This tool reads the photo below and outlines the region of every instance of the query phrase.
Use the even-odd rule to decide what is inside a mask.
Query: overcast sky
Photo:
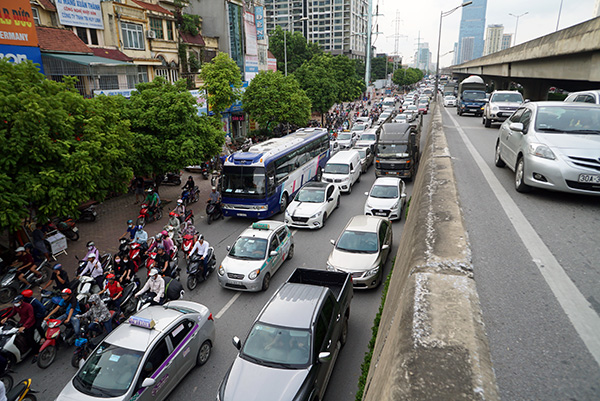
[[[403,57],[403,64],[411,63],[416,50],[420,31],[421,42],[429,43],[433,63],[436,60],[440,12],[448,11],[466,1],[456,0],[373,0],[374,8],[378,3],[380,16],[375,19],[382,34],[373,39],[378,53],[394,54],[397,12],[400,20],[399,32],[398,47],[399,52]],[[516,39],[518,44],[555,32],[561,0],[488,0],[485,25],[503,24],[505,33],[514,33],[516,21],[509,13],[518,15],[529,12],[519,19],[517,35]],[[593,17],[596,0],[564,0],[560,17],[559,30],[578,24]],[[458,38],[461,16],[461,9],[443,18],[440,56],[452,50]],[[453,52],[440,58],[441,67],[452,65]]]

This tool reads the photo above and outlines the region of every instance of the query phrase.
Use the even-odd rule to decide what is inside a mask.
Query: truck
[[[459,116],[465,113],[470,113],[479,117],[483,115],[484,107],[487,101],[486,94],[486,85],[482,78],[478,76],[473,75],[460,82],[458,89],[457,112]]]
[[[242,400],[265,400],[269,399],[306,401],[322,399],[339,353],[347,339],[351,300],[353,296],[353,287],[350,273],[301,268],[297,268],[266,304],[253,323],[244,343],[237,337],[233,337],[233,343],[239,353],[219,386],[217,399],[221,401]]]
[[[414,123],[386,123],[382,126],[378,142],[375,149],[375,173],[376,177],[387,176],[394,176],[405,178],[410,181],[416,174],[419,158],[420,126],[420,119]]]
[[[457,83],[452,81],[445,84],[443,88],[443,96],[450,96],[448,95],[456,96],[456,91]]]

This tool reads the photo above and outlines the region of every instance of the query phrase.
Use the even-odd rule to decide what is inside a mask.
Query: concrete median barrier
[[[468,238],[463,220],[450,156],[442,124],[441,112],[436,101],[432,121],[416,179],[408,216],[400,243],[380,324],[363,397],[364,401],[401,400],[500,400],[473,274]]]

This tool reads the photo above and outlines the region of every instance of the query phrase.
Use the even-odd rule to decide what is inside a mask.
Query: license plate
[[[377,216],[384,216],[385,218],[386,214],[387,213],[378,212],[377,213],[373,213]]]
[[[72,231],[74,232],[78,232],[79,231],[77,227],[73,227]]]
[[[246,217],[247,217],[247,214],[245,213],[237,213],[237,216]]]
[[[580,174],[578,180],[580,182],[585,183],[589,183],[600,184],[600,175],[582,174]]]

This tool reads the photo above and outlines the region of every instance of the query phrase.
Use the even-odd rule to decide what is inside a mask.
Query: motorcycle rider
[[[149,273],[149,277],[145,284],[140,291],[135,294],[135,298],[137,298],[144,293],[148,291],[153,297],[151,301],[151,305],[160,305],[164,303],[165,293],[165,283],[163,278],[158,274],[158,269],[152,268]]]
[[[32,305],[23,301],[23,295],[17,295],[13,301],[13,308],[0,323],[5,324],[8,319],[16,314],[19,314],[19,322],[20,324],[19,333],[23,333],[28,344],[34,355],[32,363],[38,362],[37,361],[39,350],[39,343],[34,338],[34,332],[36,329],[36,324],[35,313]]]
[[[75,295],[73,293],[70,288],[65,288],[67,289],[63,289],[61,293],[62,299],[58,305],[45,317],[45,321],[51,318],[61,307],[66,305],[66,311],[61,316],[57,317],[57,320],[61,320],[65,324],[71,323],[76,337],[79,336],[80,330],[80,322],[77,316],[81,311],[80,307]]]
[[[196,253],[201,256],[200,260],[202,261],[203,267],[203,279],[206,280],[208,273],[208,268],[207,270],[208,262],[207,256],[210,244],[209,246],[209,242],[204,240],[204,235],[200,234],[195,244],[190,253],[190,258]]]
[[[169,254],[165,252],[164,246],[159,245],[157,248],[157,254],[155,258],[155,263],[156,261],[155,267],[161,275],[168,275],[169,264],[171,260]]]
[[[182,190],[189,190],[190,193],[189,198],[189,199],[193,199],[195,194],[195,183],[193,177],[190,175],[187,180],[185,185],[182,188]]]
[[[158,195],[154,190],[153,188],[149,188],[146,190],[147,194],[147,195],[143,203],[147,204],[150,215],[154,215],[157,211],[157,209],[160,204],[160,199]]]
[[[176,213],[181,223],[185,222],[186,208],[182,199],[178,199],[177,201],[177,205],[173,211],[174,212]]]
[[[144,249],[148,247],[147,246],[148,235],[143,226],[138,224],[137,229],[137,230],[133,239],[133,242],[136,243],[140,244]]]
[[[43,290],[50,286],[54,281],[55,283],[54,289],[61,290],[61,291],[69,286],[69,280],[67,272],[62,269],[62,264],[58,263],[54,265],[52,274],[51,278],[41,289]]]
[[[175,211],[171,211],[169,214],[170,217],[168,223],[163,229],[167,229],[170,225],[173,229],[173,242],[178,243],[180,239],[180,234],[179,232],[181,227],[181,223]]]
[[[221,208],[221,195],[220,193],[214,185],[211,192],[209,195],[209,200],[206,202],[209,203],[214,204],[215,208],[215,213],[221,213],[221,218],[224,219]]]
[[[81,275],[82,276],[86,275],[89,271],[89,274],[96,282],[99,287],[103,289],[104,274],[103,269],[95,254],[89,253],[87,257],[88,262],[83,270],[80,275],[75,278],[79,279]]]
[[[92,294],[89,299],[90,308],[85,313],[74,316],[79,319],[85,318],[90,316],[91,322],[88,329],[101,333],[99,325],[102,324],[108,334],[112,329],[112,323],[111,316],[110,312],[99,296],[99,294]],[[76,333],[79,335],[79,332]]]
[[[45,334],[41,325],[46,314],[46,310],[44,305],[37,299],[33,297],[33,291],[30,289],[25,289],[21,294],[23,297],[23,301],[29,304],[33,307],[35,320],[35,328],[42,339]]]
[[[100,295],[107,291],[108,291],[112,301],[114,304],[116,313],[121,314],[120,308],[123,292],[123,288],[117,280],[115,274],[108,274],[107,277],[107,281],[106,285],[104,289],[97,294]]]
[[[174,252],[174,245],[172,240],[168,237],[168,233],[164,230],[156,235],[155,238],[156,239],[147,251],[146,254],[148,254],[154,249],[159,246],[162,246],[169,256],[172,256]]]
[[[129,259],[129,255],[125,254],[122,259],[118,256],[115,258],[114,273],[118,280],[122,283],[129,283],[129,282],[133,276],[134,267],[132,262]],[[107,277],[108,280],[110,273]]]
[[[137,231],[138,231],[138,226],[133,225],[133,219],[132,221],[131,219],[127,221],[127,227],[126,232],[118,239],[122,239],[129,235],[129,239],[132,240],[134,239]]]
[[[27,253],[24,247],[19,247],[15,250],[17,259],[10,265],[14,267],[17,266],[18,278],[20,281],[29,286],[31,285],[25,278],[25,274],[28,269],[35,274],[38,278],[42,277],[42,274],[36,270],[37,265],[35,263],[33,258],[31,254]]]

